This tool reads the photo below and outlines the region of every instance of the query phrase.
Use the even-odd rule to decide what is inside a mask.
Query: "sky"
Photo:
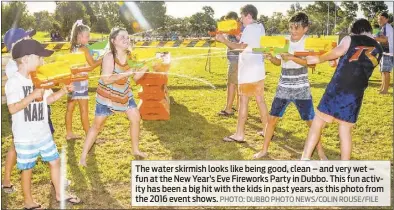
[[[285,14],[286,12],[295,1],[289,2],[211,2],[205,1],[207,2],[166,2],[167,14],[176,17],[186,17],[202,11],[202,6],[211,6],[215,12],[215,18],[219,18],[224,15],[230,11],[234,11],[238,13],[240,8],[244,5],[249,3],[255,5],[259,13],[258,17],[262,14],[267,16],[271,16],[275,12],[281,12]],[[55,2],[26,2],[29,12],[32,13],[41,11],[46,10],[51,13],[55,10]],[[387,6],[388,4],[389,12],[393,13],[393,2],[386,1]],[[309,4],[311,4],[314,2],[300,2],[300,6],[304,7]],[[362,13],[359,9],[358,13],[358,17],[363,17]],[[340,3],[336,3],[339,5]]]

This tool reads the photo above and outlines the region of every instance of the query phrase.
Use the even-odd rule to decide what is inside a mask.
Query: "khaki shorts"
[[[240,84],[238,86],[238,91],[239,95],[250,96],[248,97],[255,96],[260,96],[264,94],[264,80],[260,80],[260,81],[252,83],[248,83]]]
[[[238,84],[238,63],[234,62],[230,62],[230,64],[228,66],[228,83],[234,84]]]
[[[354,123],[347,122],[336,118],[332,116],[319,111],[319,110],[316,109],[315,113],[316,115],[317,116],[327,123],[337,122],[337,123],[348,126],[354,126]]]

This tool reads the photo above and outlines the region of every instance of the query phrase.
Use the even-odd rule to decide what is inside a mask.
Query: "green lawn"
[[[217,116],[217,112],[224,108],[226,96],[226,86],[227,64],[226,58],[220,57],[226,53],[222,50],[213,50],[214,53],[219,52],[212,59],[211,73],[204,70],[206,58],[193,55],[204,54],[208,50],[169,48],[173,59],[169,79],[169,93],[171,97],[171,119],[167,121],[142,121],[141,126],[140,149],[149,154],[149,160],[251,160],[253,154],[261,148],[264,139],[256,134],[261,128],[256,102],[252,100],[249,106],[249,115],[246,127],[246,144],[224,143],[221,138],[234,133],[237,120],[236,116],[227,118]],[[52,117],[56,131],[54,137],[59,150],[66,147],[68,161],[67,170],[68,179],[72,180],[71,190],[83,199],[84,204],[74,208],[130,208],[130,162],[135,159],[131,154],[131,142],[128,132],[129,123],[125,115],[117,115],[110,117],[89,155],[87,168],[78,167],[78,163],[84,140],[66,142],[64,121],[66,97],[52,105]],[[390,95],[380,96],[377,90],[380,85],[380,73],[376,68],[366,91],[359,119],[353,131],[353,147],[352,160],[392,160],[393,110],[392,89]],[[295,160],[300,158],[308,131],[306,124],[301,120],[295,107],[289,106],[283,118],[277,126],[274,138],[269,148],[270,154],[265,160]],[[39,161],[33,172],[33,196],[36,201],[50,208],[57,208],[58,204],[54,201],[53,190],[51,186],[48,165]],[[317,67],[313,75],[310,70],[309,78],[311,83],[314,105],[317,105],[334,71],[325,63]],[[340,159],[339,141],[337,124],[332,124],[327,126],[323,133],[322,140],[325,151],[329,159],[334,160]],[[20,183],[20,175],[16,169],[12,172],[12,180],[18,191],[12,195],[2,194],[2,208],[20,208],[24,205]],[[280,68],[266,63],[266,103],[270,110],[280,74]],[[12,134],[7,107],[2,105],[2,168],[4,172],[4,162],[6,153],[12,140]],[[95,107],[95,92],[98,78],[90,78],[89,118],[93,122]],[[77,107],[74,116],[74,131],[81,136],[84,134],[79,118],[79,111]],[[96,70],[91,76],[97,76],[100,72]],[[140,87],[134,87],[135,96]],[[152,52],[156,49],[144,49]],[[214,88],[205,83],[213,84]],[[315,153],[314,159],[318,159]]]

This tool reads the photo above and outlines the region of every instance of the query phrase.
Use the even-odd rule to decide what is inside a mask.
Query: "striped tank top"
[[[127,110],[129,105],[129,100],[133,98],[133,94],[131,90],[130,83],[130,77],[126,77],[111,84],[107,84],[107,85],[103,83],[102,79],[99,80],[98,84],[96,100],[97,103],[107,106],[111,111],[116,112],[123,112]],[[115,67],[113,73],[114,75],[118,74],[122,74],[130,68],[127,63],[124,66],[115,61]]]

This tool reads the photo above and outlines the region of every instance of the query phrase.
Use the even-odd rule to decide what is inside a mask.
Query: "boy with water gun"
[[[305,35],[308,30],[309,23],[308,16],[304,13],[296,13],[289,21],[290,40],[288,49],[288,53],[283,53],[276,55],[279,57],[275,57],[268,53],[264,53],[266,59],[267,59],[277,66],[281,65],[281,73],[279,82],[275,96],[272,104],[267,126],[264,135],[264,141],[262,150],[254,155],[253,158],[260,158],[268,154],[268,148],[274,132],[277,123],[285,112],[288,105],[294,103],[302,119],[310,127],[315,114],[314,111],[313,104],[308,77],[308,72],[307,63],[305,59],[294,56],[294,52],[299,51],[304,51],[306,35]],[[320,140],[317,146],[320,159],[327,159],[324,153]]]
[[[29,39],[17,42],[12,49],[12,58],[17,61],[18,70],[7,82],[5,86],[8,107],[9,111],[12,115],[12,129],[17,157],[17,168],[22,171],[22,188],[24,196],[24,207],[27,209],[35,209],[42,206],[34,202],[31,193],[31,184],[32,170],[36,163],[38,156],[44,161],[49,162],[51,173],[52,183],[55,189],[56,195],[56,199],[60,202],[60,164],[59,155],[48,124],[48,118],[47,105],[56,101],[69,92],[72,86],[66,86],[54,94],[51,90],[46,90],[34,87],[33,82],[30,75],[43,63],[43,57],[48,57],[53,54],[53,51],[44,49],[40,43],[34,40]],[[67,202],[74,204],[82,202],[77,196],[65,195]]]

